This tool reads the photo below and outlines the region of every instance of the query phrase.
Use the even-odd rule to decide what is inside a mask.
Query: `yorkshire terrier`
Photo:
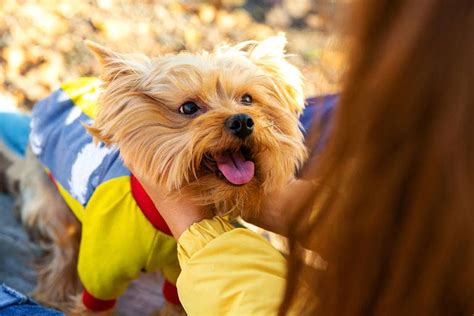
[[[298,121],[304,105],[301,73],[286,60],[286,37],[278,35],[259,42],[249,41],[233,46],[223,45],[211,52],[191,53],[187,52],[150,58],[137,54],[120,54],[90,42],[85,43],[97,57],[103,68],[100,79],[84,78],[63,85],[59,91],[36,105],[33,111],[30,144],[20,182],[22,199],[21,216],[25,224],[46,247],[48,254],[40,267],[36,296],[42,301],[72,313],[84,313],[89,309],[103,311],[110,309],[115,299],[140,272],[161,269],[166,279],[164,291],[169,304],[179,304],[173,285],[179,272],[176,259],[176,247],[167,227],[136,178],[160,183],[170,198],[180,196],[211,208],[218,215],[241,216],[258,216],[266,196],[289,182],[307,155]],[[125,165],[134,165],[135,175],[130,174]]]

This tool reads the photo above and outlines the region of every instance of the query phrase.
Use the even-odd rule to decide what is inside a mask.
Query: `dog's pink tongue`
[[[218,155],[214,157],[217,163],[219,169],[228,181],[235,185],[242,185],[250,182],[254,175],[254,163],[251,161],[246,161],[242,154],[239,151],[234,153],[226,153]]]

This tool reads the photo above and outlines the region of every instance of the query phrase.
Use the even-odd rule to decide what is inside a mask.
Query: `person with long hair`
[[[259,236],[247,230],[233,228],[227,221],[188,201],[167,201],[155,185],[144,183],[147,190],[178,240],[178,253],[182,269],[177,286],[182,303],[189,314],[236,314],[383,315],[470,315],[474,312],[474,3],[470,0],[451,1],[439,0],[366,0],[353,3],[354,13],[349,28],[353,42],[348,60],[350,65],[331,124],[330,134],[323,150],[308,161],[299,180],[294,181],[270,198],[265,214],[246,220],[289,237],[289,255],[286,259]],[[314,130],[308,139],[308,147],[318,138]]]

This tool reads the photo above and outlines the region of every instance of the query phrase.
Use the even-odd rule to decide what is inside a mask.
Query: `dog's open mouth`
[[[221,153],[213,154],[205,154],[204,164],[212,171],[216,172],[218,176],[222,176],[230,183],[234,185],[243,185],[251,181],[254,176],[255,170],[255,165],[252,160],[252,154],[249,148],[245,147],[241,147],[239,151],[231,151],[229,150]]]

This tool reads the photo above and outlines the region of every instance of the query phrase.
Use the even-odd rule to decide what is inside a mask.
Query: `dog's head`
[[[88,46],[98,57],[103,67],[101,78],[104,84],[96,121],[89,130],[97,140],[117,145],[126,164],[133,163],[137,176],[161,183],[170,193],[179,192],[207,205],[214,205],[218,213],[234,211],[235,216],[248,207],[257,208],[261,197],[283,185],[293,177],[296,169],[302,162],[306,155],[298,119],[304,105],[300,72],[285,59],[285,36],[279,35],[260,42],[249,41],[235,46],[220,46],[213,51],[193,54],[187,52],[150,59],[142,55],[118,54],[96,44],[88,42]]]

